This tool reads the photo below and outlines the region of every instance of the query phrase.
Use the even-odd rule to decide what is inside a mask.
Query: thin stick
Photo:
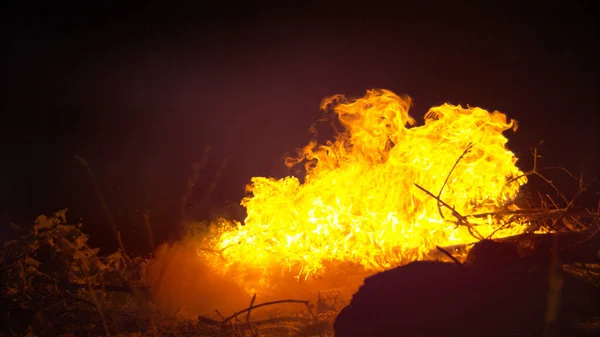
[[[150,219],[150,211],[148,210],[142,213],[146,230],[147,233],[148,243],[151,249],[154,250],[155,246],[155,242],[153,234],[152,227]]]
[[[225,249],[226,248],[230,246],[225,247],[225,248],[218,250],[207,248],[198,248],[197,251],[200,251],[212,253],[217,255],[225,262],[227,262],[226,258],[224,257],[223,252]]]
[[[122,242],[115,222],[113,218],[97,181],[94,176],[88,163],[83,157],[76,155],[75,158],[79,161],[81,165],[86,171],[94,187],[96,193],[100,201],[111,228],[116,238],[122,252],[128,264],[132,261],[128,256],[126,252],[125,248]]]
[[[221,314],[219,310],[215,310],[215,311],[217,314],[222,320],[223,322],[225,319],[225,317]]]
[[[299,303],[304,304],[308,307],[309,300],[301,300],[287,299],[285,300],[281,300],[269,302],[267,302],[253,306],[250,307],[235,313],[228,317],[224,319],[223,319],[222,323],[226,323],[235,318],[239,315],[254,309],[266,306],[284,303]]]
[[[451,175],[455,169],[458,164],[463,158],[473,147],[474,146],[472,142],[467,145],[467,146],[463,152],[455,162],[453,166],[449,172],[437,196],[438,202],[438,209],[439,213],[443,220],[444,216],[443,213],[441,209],[441,205],[439,201],[443,192],[443,190],[447,183]]]
[[[599,233],[600,233],[600,227],[593,232],[586,238],[580,241],[568,246],[562,247],[559,249],[557,250],[560,251],[561,251],[572,248],[579,245],[591,240],[591,239]]]
[[[218,183],[223,173],[223,172],[227,167],[231,158],[231,156],[226,156],[228,157],[225,157],[221,164],[221,165],[218,170],[215,174],[211,183],[207,189],[205,189],[204,193],[201,199],[200,200],[199,205],[203,205],[207,203],[209,198],[211,194],[215,190]]]
[[[89,165],[86,160],[82,157],[76,155],[75,158],[79,161],[81,165],[86,171],[95,189],[97,195],[101,203],[106,216],[109,222],[109,224],[116,238],[120,248],[123,254],[127,268],[131,267],[132,261],[128,255],[121,238],[120,232],[118,230],[115,222],[108,207],[107,203],[102,193],[99,185]],[[140,303],[143,303],[143,298],[138,290],[130,284],[126,273],[124,277],[128,284],[129,284],[132,291]],[[106,325],[102,312],[98,309],[101,316],[104,324]],[[151,329],[155,329],[152,317],[151,320]],[[91,294],[94,296],[93,289],[90,289]],[[110,332],[107,329],[107,334]],[[107,327],[105,325],[105,330]]]
[[[187,211],[188,205],[187,206],[188,201],[193,195],[195,185],[199,182],[200,178],[200,171],[206,168],[211,150],[211,146],[205,146],[203,155],[201,161],[197,163],[194,163],[191,177],[189,177],[187,182],[186,191],[180,198],[180,214],[183,219],[187,219],[188,217]]]
[[[544,180],[547,184],[553,188],[558,195],[562,198],[565,203],[570,203],[567,199],[555,185],[552,181],[548,179],[539,172],[552,169],[558,169],[563,171],[569,175],[573,179],[581,183],[581,179],[576,178],[571,172],[566,169],[562,167],[553,167],[537,169],[537,164],[538,166],[537,159],[540,158],[538,152],[538,148],[545,142],[540,141],[536,146],[532,147],[533,155],[533,166],[532,170],[524,173],[507,181],[503,188],[507,186],[513,182],[520,179],[531,175],[535,175]]]
[[[558,166],[552,166],[550,167],[545,167],[534,170],[529,171],[522,174],[518,176],[512,178],[507,181],[507,185],[515,181],[533,174],[539,174],[544,171],[556,170],[560,170],[564,172],[576,181],[580,179],[577,178],[569,171],[566,168]]]
[[[240,332],[233,323],[234,322],[229,321],[229,325],[232,330],[235,334],[239,336],[240,334]],[[220,312],[219,310],[215,310],[216,313],[221,317],[222,321],[221,323],[225,322],[225,318],[224,317]]]
[[[250,317],[251,311],[253,307],[254,302],[256,298],[256,294],[254,294],[250,303],[246,317],[246,321],[248,325],[248,326],[251,330]]]
[[[308,301],[306,301],[306,306],[307,310],[310,314],[312,317],[314,321],[318,321],[318,318],[317,317],[312,311]]]
[[[484,218],[488,216],[516,215],[526,215],[530,216],[537,215],[541,215],[549,217],[559,217],[564,214],[566,215],[579,217],[586,218],[600,218],[600,213],[592,213],[584,210],[570,209],[563,208],[561,209],[550,210],[546,208],[534,208],[532,209],[504,210],[496,212],[480,213],[469,215],[470,217],[479,218]]]
[[[438,201],[442,205],[447,208],[451,210],[453,215],[458,219],[458,224],[461,225],[467,226],[469,233],[474,237],[479,240],[483,239],[483,236],[469,223],[465,217],[461,215],[458,211],[430,192],[416,183],[414,183],[415,186],[423,191],[430,196]]]
[[[510,222],[506,222],[506,223],[499,227],[493,230],[486,238],[487,239],[492,239],[493,235],[494,235],[498,232],[509,227],[510,227],[511,223]]]
[[[460,266],[464,265],[459,261],[451,254],[446,250],[440,247],[441,246],[436,246],[437,251],[438,250],[451,259],[457,264],[462,265]]]
[[[1,268],[0,267],[0,272],[11,268],[14,267],[20,263],[20,259],[18,259],[12,263]]]
[[[449,205],[429,191],[416,183],[414,183],[415,186],[426,193],[427,194],[438,201],[439,203],[445,207],[446,207],[452,211],[453,215],[459,219],[461,221],[466,221],[466,219],[451,206]]]

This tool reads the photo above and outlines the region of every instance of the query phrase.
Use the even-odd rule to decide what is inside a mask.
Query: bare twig
[[[215,174],[213,179],[210,185],[204,192],[204,194],[200,200],[200,204],[206,204],[211,194],[216,188],[217,184],[223,173],[223,172],[227,167],[232,156],[228,156],[222,161],[221,165],[218,170]]]
[[[180,205],[180,214],[184,219],[188,218],[187,207],[188,199],[192,197],[195,185],[197,184],[200,179],[200,171],[206,167],[207,165],[211,150],[211,146],[205,146],[203,156],[200,162],[193,164],[193,171],[191,177],[188,178],[186,189],[186,193],[181,196]]]
[[[250,303],[250,307],[249,305],[246,317],[246,321],[248,325],[249,329],[250,328],[252,327],[250,321],[250,317],[251,311],[253,307],[254,302],[256,298],[256,294],[254,294]]]
[[[497,212],[493,212],[481,213],[469,215],[470,217],[479,218],[485,218],[489,216],[519,215],[528,216],[536,216],[534,215],[543,216],[549,218],[559,217],[563,215],[573,216],[585,218],[600,218],[600,213],[593,213],[583,210],[562,208],[562,209],[534,208],[529,209],[507,210],[502,210]]]
[[[253,309],[254,309],[266,306],[285,303],[298,303],[306,305],[309,310],[309,311],[312,315],[312,310],[311,312],[309,306],[309,302],[308,300],[304,300],[286,299],[287,300],[282,300],[267,302],[261,304],[255,305],[235,313],[228,317],[224,319],[223,319],[222,323],[226,323],[237,317],[239,315],[247,312]]]
[[[522,178],[533,175],[537,176],[547,183],[551,187],[555,190],[555,191],[563,200],[567,204],[569,204],[569,201],[553,182],[540,173],[544,171],[556,169],[560,170],[566,173],[568,176],[581,183],[581,179],[574,176],[571,172],[566,169],[562,167],[551,167],[538,169],[537,159],[541,157],[538,153],[538,148],[545,142],[540,141],[536,146],[532,147],[533,163],[533,168],[529,171],[522,174],[507,181],[503,188],[509,185],[513,182]]]
[[[588,227],[581,223],[578,219],[590,219],[595,220],[600,219],[600,213],[593,213],[583,209],[563,208],[558,209],[538,208],[528,208],[530,209],[507,210],[503,210],[496,212],[481,213],[469,215],[469,217],[478,218],[485,218],[489,216],[498,217],[513,216],[505,219],[505,224],[493,231],[489,238],[498,231],[506,228],[510,226],[512,222],[522,220],[523,219],[530,223],[541,222],[556,231],[556,224],[560,221],[572,231],[577,230],[574,224],[578,225],[580,229],[584,229]],[[555,207],[559,207],[549,197],[545,197],[549,199]]]
[[[217,255],[225,262],[227,262],[223,254],[224,250],[230,246],[228,246],[226,247],[218,250],[207,248],[205,248],[201,247],[196,250],[206,252],[212,253]]]
[[[445,255],[451,259],[457,264],[462,265],[462,263],[455,258],[451,253],[444,249],[439,246],[436,246],[437,251],[438,250]]]
[[[120,231],[118,231],[116,224],[112,216],[107,203],[103,195],[99,185],[89,165],[86,160],[82,157],[76,155],[75,158],[79,161],[81,165],[86,171],[93,185],[97,195],[100,201],[111,228],[116,238],[126,263],[126,267],[128,268],[131,266],[132,260],[128,255],[123,243],[121,239]],[[132,286],[129,282],[127,275],[125,275],[124,278],[130,286],[132,291],[140,303],[143,303],[143,298],[138,289]],[[151,317],[151,329],[155,330],[154,320]],[[99,311],[102,317],[103,323],[105,323],[100,308]],[[94,291],[91,287],[90,292]],[[110,332],[107,330],[107,335]],[[108,329],[106,325],[105,328]]]
[[[589,241],[595,236],[600,233],[600,228],[598,228],[587,237],[582,240],[575,243],[571,245],[563,247],[562,247],[557,251],[561,251],[572,248],[579,245]]]
[[[459,219],[461,221],[466,221],[465,217],[463,216],[451,206],[446,203],[423,187],[416,183],[414,183],[415,186],[426,193],[427,194],[438,201],[439,203],[445,207],[446,207],[452,211],[453,215]]]
[[[10,264],[2,267],[1,269],[0,267],[0,272],[5,271],[3,270],[11,269],[13,267],[17,266],[19,264],[20,260],[19,259]]]
[[[199,251],[203,251],[216,254],[220,256],[224,261],[226,261],[225,256],[224,258],[223,252],[227,249],[237,244],[241,244],[244,241],[252,238],[258,236],[258,234],[254,234],[246,237],[234,243],[232,243],[220,249],[213,249],[204,247],[198,248]]]
[[[241,334],[241,333],[237,327],[236,323],[235,325],[231,320],[228,321],[229,325],[229,326],[233,331],[236,336],[240,336]],[[219,310],[215,310],[215,311],[220,318],[221,316],[222,321],[218,324],[224,324],[226,319],[220,312]],[[237,317],[236,318],[237,320]]]
[[[493,230],[486,238],[487,239],[492,239],[495,234],[500,231],[509,227],[511,223],[510,222],[506,222],[501,226]]]
[[[148,210],[142,213],[147,234],[148,242],[149,246],[153,251],[155,247],[155,242],[153,234],[152,227],[150,219],[150,211]]]
[[[438,197],[434,195],[426,189],[422,187],[416,183],[414,183],[415,186],[423,191],[430,196],[438,201],[442,205],[450,210],[451,210],[453,216],[457,218],[458,222],[458,225],[462,225],[466,226],[470,234],[475,238],[479,240],[483,239],[483,237],[468,221],[468,220],[451,206],[446,203]]]
[[[552,166],[548,167],[545,167],[533,170],[531,170],[520,175],[512,178],[507,181],[506,185],[507,185],[515,181],[528,176],[536,174],[541,174],[541,172],[554,170],[558,170],[562,171],[575,180],[577,181],[580,180],[576,177],[569,171],[565,168],[560,166]]]
[[[463,152],[455,162],[453,166],[449,172],[437,196],[438,204],[438,209],[439,213],[443,220],[444,216],[443,213],[441,209],[441,204],[440,202],[444,187],[445,187],[450,177],[458,164],[471,149],[472,149],[474,145],[471,141],[467,146]]]
[[[118,230],[115,222],[112,216],[105,199],[102,193],[99,185],[88,163],[83,157],[76,155],[75,157],[86,171],[94,187],[96,193],[100,201],[112,231],[115,236],[116,237],[121,250],[128,264],[132,261],[128,256],[124,246],[120,238],[120,234]]]
[[[221,314],[219,310],[215,310],[215,313],[223,320],[221,321],[225,321],[225,317]]]

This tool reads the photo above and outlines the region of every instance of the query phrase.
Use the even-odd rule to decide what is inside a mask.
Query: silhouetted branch
[[[444,216],[443,213],[441,209],[441,205],[440,201],[443,190],[447,183],[450,177],[458,164],[464,157],[473,147],[474,145],[473,143],[469,143],[463,152],[455,162],[453,166],[449,172],[437,196],[438,204],[437,203],[439,213],[443,220]]]
[[[416,183],[414,183],[415,186],[423,191],[430,196],[438,201],[438,203],[451,210],[453,215],[457,218],[458,224],[466,226],[470,234],[475,238],[479,240],[483,239],[483,236],[469,223],[467,219],[452,207],[443,201],[438,197],[434,195],[426,189],[422,187]]]
[[[297,303],[306,305],[307,308],[309,312],[312,316],[316,318],[310,309],[308,300],[303,300],[285,299],[287,300],[282,300],[267,302],[249,307],[245,309],[235,313],[228,317],[223,319],[222,323],[226,323],[237,317],[239,315],[250,311],[250,310],[266,306],[285,303]]]

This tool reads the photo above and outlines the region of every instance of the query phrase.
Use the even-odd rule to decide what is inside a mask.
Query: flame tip
[[[244,223],[221,232],[214,242],[220,242],[219,247],[228,247],[223,253],[229,270],[245,271],[241,275],[253,275],[251,270],[259,269],[265,272],[248,283],[255,289],[269,286],[269,275],[287,270],[298,278],[318,277],[333,266],[350,263],[371,271],[380,270],[421,258],[433,247],[471,242],[475,239],[468,233],[473,229],[485,236],[514,234],[523,228],[518,226],[498,231],[503,219],[470,217],[469,214],[490,213],[508,204],[527,181],[522,172],[515,166],[516,156],[506,148],[507,139],[502,132],[519,127],[517,121],[498,111],[489,112],[482,108],[445,103],[427,110],[424,125],[418,126],[408,112],[413,102],[408,95],[399,96],[387,89],[368,89],[363,97],[351,98],[338,94],[323,98],[320,109],[330,111],[323,120],[334,119],[341,127],[332,141],[320,144],[314,139],[297,151],[297,155],[284,155],[284,163],[289,169],[303,163],[306,171],[303,184],[294,176],[279,178],[253,177],[247,187],[248,196],[240,203],[249,211]],[[465,215],[472,227],[456,226],[456,214]],[[313,124],[310,130],[317,132]]]

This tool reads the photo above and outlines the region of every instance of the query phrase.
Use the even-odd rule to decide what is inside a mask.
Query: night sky
[[[209,165],[195,194],[199,197],[227,155],[231,158],[210,200],[213,207],[223,207],[227,201],[238,202],[244,195],[244,186],[253,175],[282,177],[288,173],[281,156],[309,142],[308,126],[320,117],[319,104],[324,97],[339,93],[358,97],[371,88],[385,88],[414,98],[412,114],[420,122],[429,107],[446,102],[498,110],[519,121],[519,131],[508,134],[510,147],[521,159],[520,166],[528,170],[531,164],[529,147],[544,139],[542,165],[562,165],[592,182],[600,170],[598,155],[597,25],[590,1],[553,1],[532,1],[528,6],[456,5],[391,5],[381,2],[297,7],[228,4],[179,8],[157,5],[129,6],[80,4],[80,8],[56,5],[46,8],[4,8],[1,75],[4,84],[2,104],[2,237],[8,236],[8,221],[26,224],[38,215],[69,207],[68,218],[75,222],[81,218],[94,243],[111,250],[115,243],[90,180],[73,156],[78,155],[89,161],[128,247],[142,251],[147,248],[141,210],[149,210],[157,239],[167,239],[179,222],[179,201],[194,163],[202,159],[206,144],[212,147]],[[196,212],[196,216],[210,216],[205,208]]]

